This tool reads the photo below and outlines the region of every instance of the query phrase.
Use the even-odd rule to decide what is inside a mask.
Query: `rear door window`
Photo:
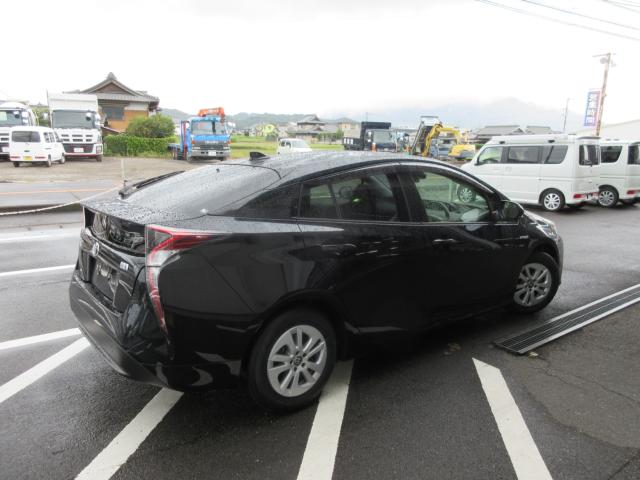
[[[508,148],[507,163],[516,164],[534,164],[539,163],[539,157],[540,147],[536,146],[513,146]]]
[[[371,221],[405,221],[408,216],[406,204],[395,173],[384,171],[369,171],[351,172],[333,177],[322,182],[308,184],[303,187],[300,205],[300,216],[308,218],[338,218],[346,220]]]
[[[241,217],[272,219],[286,219],[297,216],[300,186],[296,185],[269,190],[257,196],[238,209],[235,215]]]
[[[579,161],[580,165],[588,166],[593,165],[599,165],[599,149],[597,145],[580,145],[579,156]]]
[[[480,154],[477,161],[477,165],[488,164],[501,163],[502,157],[503,147],[486,147]]]
[[[554,145],[552,146],[543,146],[541,150],[541,162],[545,164],[559,164],[563,162],[566,156],[568,150],[568,146],[564,145]]]
[[[607,146],[601,146],[601,163],[613,163],[617,162],[621,154],[622,146],[605,145]]]
[[[35,143],[40,142],[40,136],[39,132],[33,131],[13,131],[12,134],[12,142],[28,143],[26,142]]]

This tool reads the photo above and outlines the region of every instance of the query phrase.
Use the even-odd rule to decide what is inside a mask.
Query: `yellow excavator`
[[[459,129],[452,127],[444,126],[438,117],[430,116],[422,116],[420,119],[420,124],[414,141],[410,149],[409,153],[416,155],[441,159],[468,159],[473,157],[475,153],[475,145],[467,143],[463,137]]]

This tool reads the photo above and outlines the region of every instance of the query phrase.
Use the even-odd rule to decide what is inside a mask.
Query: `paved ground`
[[[518,477],[473,362],[474,358],[499,369],[553,479],[640,479],[640,349],[639,308],[627,309],[537,350],[537,356],[516,357],[492,347],[491,341],[640,282],[640,207],[603,210],[588,206],[585,210],[548,215],[556,221],[566,244],[564,281],[554,302],[534,319],[500,313],[451,325],[426,336],[362,348],[355,359],[333,471],[333,479],[409,478],[434,479],[512,479]],[[157,393],[158,389],[131,382],[113,373],[96,351],[89,347],[0,404],[0,478],[72,478],[93,461]],[[242,390],[219,391],[199,397],[182,396],[112,478],[121,479],[156,478],[272,478],[295,479],[309,452],[305,450],[318,411],[313,407],[291,415],[277,416],[261,412]],[[31,275],[0,276],[0,342],[75,327],[66,296],[70,269]],[[77,253],[77,213],[25,217],[32,231],[19,227],[14,219],[0,218],[0,271],[4,272],[72,264]],[[77,340],[76,336],[0,351],[0,386]],[[529,478],[545,478],[541,471]]]

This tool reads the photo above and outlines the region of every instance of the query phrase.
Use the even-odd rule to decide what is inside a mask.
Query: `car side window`
[[[542,146],[542,155],[541,159],[542,163],[547,164],[559,164],[563,162],[566,156],[568,150],[568,146],[564,145],[555,145],[551,146]]]
[[[638,145],[630,145],[629,147],[628,162],[629,165],[640,165],[640,146]]]
[[[367,171],[359,173],[353,172],[328,179],[321,183],[304,185],[301,196],[300,216],[308,218],[340,218],[346,220],[375,221],[400,221],[406,219],[406,209],[402,193],[395,175],[390,173],[374,173]]]
[[[489,164],[501,163],[503,147],[487,147],[482,151],[478,157],[477,162],[478,165]]]
[[[236,216],[241,217],[275,219],[287,219],[297,215],[300,186],[297,184],[292,186],[278,188],[264,192],[249,201],[235,212]]]
[[[622,146],[613,146],[611,145],[607,146],[601,145],[601,163],[613,163],[617,162],[621,154]]]
[[[409,177],[416,189],[420,200],[420,208],[424,209],[421,216],[428,222],[464,223],[485,222],[491,220],[491,210],[485,195],[478,189],[472,185],[456,178],[424,169],[416,168],[411,171]]]
[[[507,163],[516,164],[535,164],[539,163],[539,155],[540,147],[536,146],[521,146],[513,147],[513,146],[508,148],[507,159]]]

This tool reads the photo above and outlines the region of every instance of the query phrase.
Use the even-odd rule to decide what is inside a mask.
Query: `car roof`
[[[510,145],[517,144],[540,145],[552,143],[574,143],[578,140],[598,140],[600,137],[592,136],[580,136],[573,134],[527,134],[525,135],[505,135],[492,137],[485,145]]]
[[[286,184],[289,181],[299,181],[340,171],[369,165],[389,163],[400,161],[417,161],[456,168],[448,163],[433,159],[400,153],[353,151],[316,151],[310,152],[291,153],[285,156],[264,157],[254,160],[245,160],[238,162],[239,164],[258,166],[274,170]]]

